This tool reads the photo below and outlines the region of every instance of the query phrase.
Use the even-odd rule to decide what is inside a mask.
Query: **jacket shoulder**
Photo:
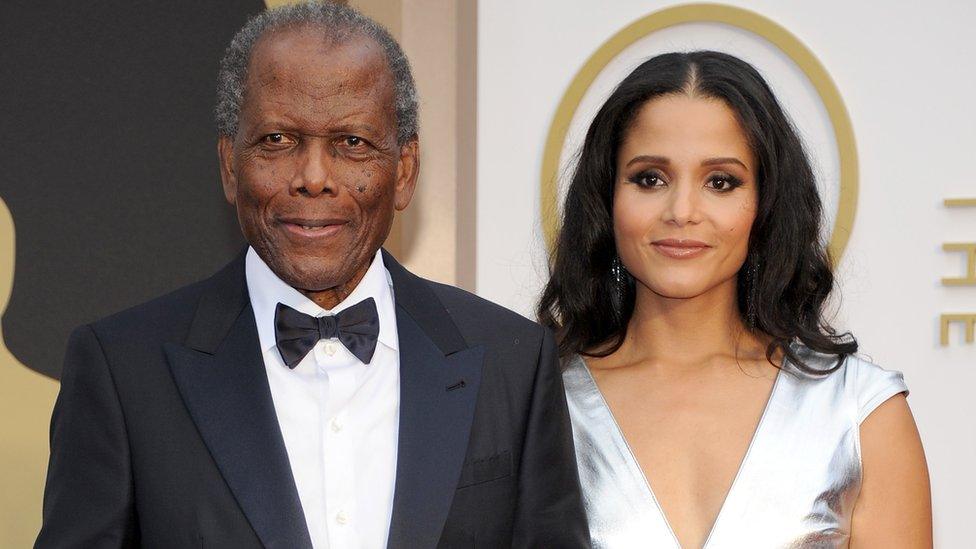
[[[151,341],[168,340],[183,340],[194,318],[202,298],[223,303],[236,302],[246,298],[246,286],[244,270],[244,254],[241,253],[218,272],[206,279],[183,287],[162,296],[112,315],[92,323],[91,327],[100,338],[140,338]]]
[[[154,340],[161,336],[165,339],[177,338],[188,327],[194,315],[197,304],[210,279],[185,286],[159,297],[108,316],[91,323],[91,327],[100,340],[129,339]]]
[[[460,288],[432,281],[425,280],[450,315],[467,341],[472,344],[488,342],[494,340],[515,338],[541,341],[547,329],[535,322],[515,312]]]

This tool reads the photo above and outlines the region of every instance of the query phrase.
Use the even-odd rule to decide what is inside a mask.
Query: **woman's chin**
[[[647,286],[650,291],[658,297],[670,299],[690,299],[698,297],[706,293],[715,286],[710,285],[703,281],[675,280],[668,280],[666,281],[657,281]]]

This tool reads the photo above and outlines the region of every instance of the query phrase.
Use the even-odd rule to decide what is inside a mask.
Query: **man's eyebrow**
[[[748,171],[749,171],[748,167],[744,163],[738,159],[734,157],[719,157],[715,158],[712,158],[702,161],[701,166],[705,167],[710,166],[726,164],[737,164]]]
[[[356,123],[354,124],[338,124],[333,130],[340,133],[363,133],[374,134],[378,133],[377,129],[369,124]]]
[[[628,167],[635,163],[640,162],[646,162],[665,165],[669,165],[670,161],[667,157],[650,155],[640,155],[631,159],[625,166]]]

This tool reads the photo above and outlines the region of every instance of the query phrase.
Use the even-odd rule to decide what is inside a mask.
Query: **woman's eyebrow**
[[[639,155],[631,159],[626,165],[626,168],[637,162],[646,162],[658,164],[666,165],[670,164],[670,160],[666,157],[660,156],[643,155]]]
[[[749,171],[747,166],[743,162],[738,159],[734,157],[719,157],[717,158],[712,158],[702,161],[701,165],[703,167],[716,165],[727,164],[731,163],[740,165],[743,168]]]

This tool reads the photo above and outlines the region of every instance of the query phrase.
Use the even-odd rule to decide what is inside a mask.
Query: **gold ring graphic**
[[[544,235],[548,249],[552,250],[558,230],[557,199],[557,179],[561,154],[572,119],[584,96],[604,67],[631,44],[653,33],[679,24],[709,22],[729,25],[752,33],[767,40],[789,57],[804,73],[816,90],[830,118],[839,155],[840,173],[840,188],[836,218],[832,227],[829,250],[835,265],[843,254],[853,228],[858,196],[858,159],[853,131],[849,116],[838,89],[824,67],[809,48],[785,28],[765,17],[749,10],[720,4],[697,3],[668,8],[654,12],[635,21],[612,36],[595,51],[576,74],[560,101],[549,130],[542,159],[540,209]]]

